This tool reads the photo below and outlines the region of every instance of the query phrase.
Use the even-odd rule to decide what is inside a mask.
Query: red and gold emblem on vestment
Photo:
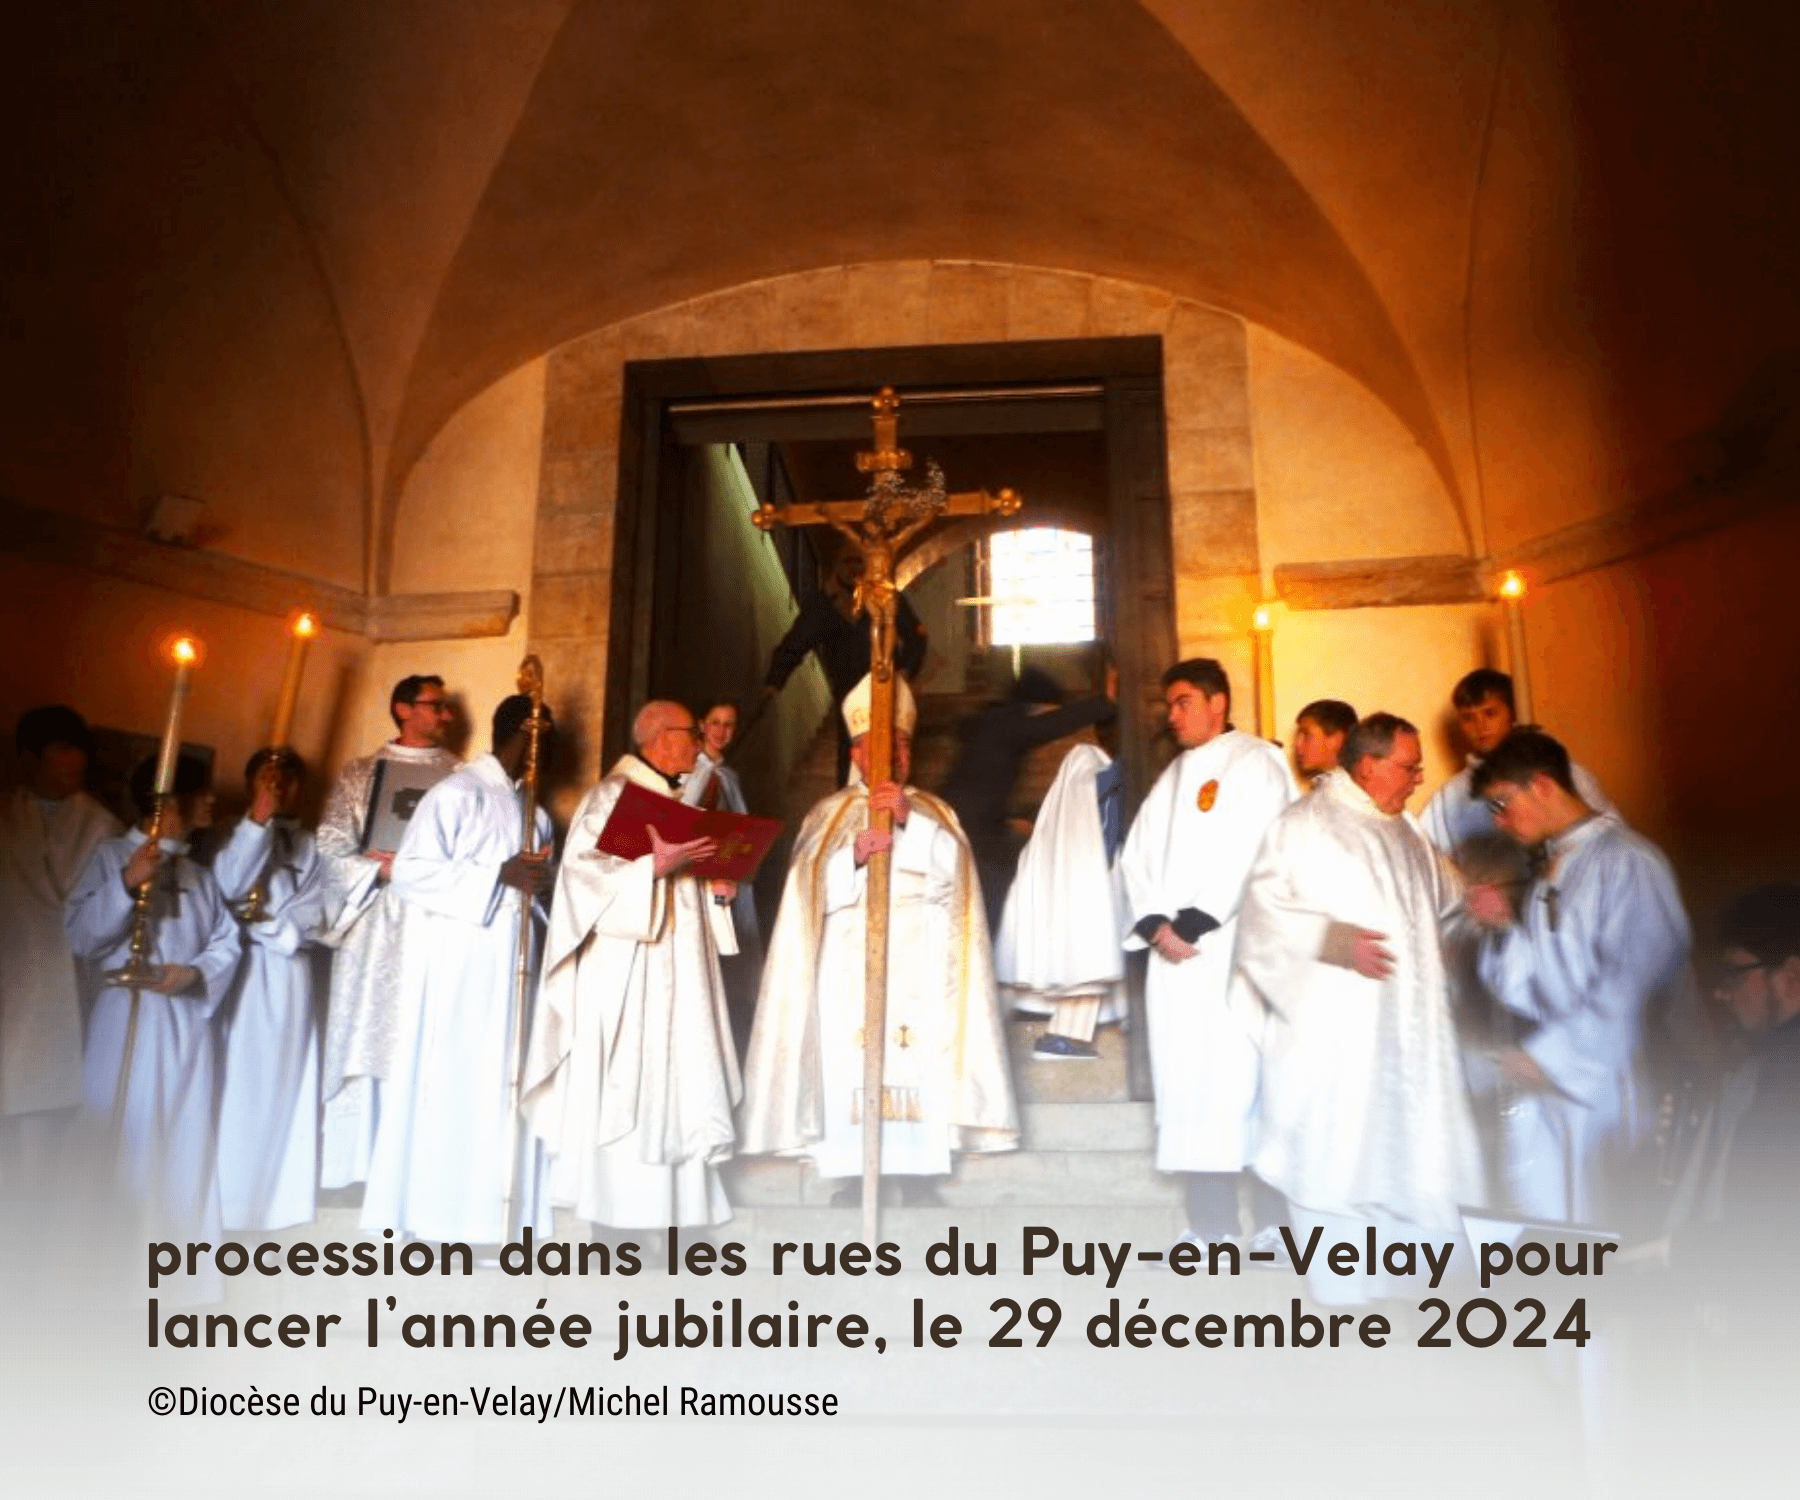
[[[1208,781],[1200,788],[1197,798],[1198,809],[1202,812],[1210,812],[1216,803],[1219,787],[1218,781],[1214,779]]]

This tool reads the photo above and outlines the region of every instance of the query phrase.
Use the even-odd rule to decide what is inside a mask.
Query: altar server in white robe
[[[97,845],[121,832],[116,818],[81,789],[94,742],[87,724],[73,709],[55,704],[22,714],[14,733],[23,779],[0,803],[0,1189],[10,1194],[49,1189],[60,1139],[82,1101],[82,979],[64,927],[64,903]]]
[[[743,814],[749,811],[738,773],[724,759],[739,730],[739,711],[733,700],[717,699],[704,706],[699,719],[700,749],[692,770],[682,780],[680,796],[688,804]],[[753,1019],[763,953],[759,918],[753,885],[747,881],[739,886],[730,906],[736,942],[736,952],[720,951],[734,1039],[740,1058],[746,1048]]]
[[[1099,745],[1077,744],[1066,754],[1044,799],[1008,890],[994,945],[995,976],[1015,1010],[1051,1017],[1045,1033],[1035,1044],[1033,1057],[1040,1060],[1093,1059],[1100,1055],[1092,1042],[1098,1025],[1117,1021],[1123,1013],[1124,958],[1119,936],[1127,925],[1122,881],[1103,827],[1103,794],[1118,795],[1115,762]],[[1116,821],[1113,844],[1120,841]]]
[[[935,1202],[934,1179],[952,1171],[952,1153],[1016,1149],[1018,1124],[993,974],[986,915],[972,853],[949,806],[906,784],[917,709],[905,680],[896,675],[894,780],[871,789],[865,782],[872,683],[866,677],[844,700],[854,772],[850,784],[813,807],[798,835],[769,949],[746,1071],[742,1148],[745,1152],[808,1155],[821,1178],[851,1178],[861,1174],[863,1045],[867,860],[881,846],[892,849],[881,1172],[902,1177],[906,1202]],[[897,825],[891,835],[869,828],[871,807],[887,807]],[[854,1202],[854,1185],[839,1195]]]
[[[399,734],[372,755],[351,761],[341,771],[327,801],[315,842],[328,879],[329,924],[321,941],[334,950],[321,1061],[321,1186],[335,1189],[366,1180],[380,1113],[382,1089],[390,1071],[396,1036],[401,955],[412,912],[391,889],[390,876],[395,851],[363,850],[374,786],[382,763],[430,766],[448,775],[460,762],[438,743],[452,716],[441,676],[411,675],[394,684],[389,709]]]
[[[156,766],[153,758],[142,763],[132,777],[133,799],[145,813],[144,823],[98,846],[65,905],[66,932],[75,952],[105,972],[129,960],[135,889],[151,880],[148,957],[161,976],[138,994],[129,1067],[122,1068],[134,1002],[130,990],[113,986],[100,990],[90,1019],[84,1061],[84,1093],[89,1112],[120,1120],[120,1180],[144,1217],[147,1238],[217,1240],[220,1223],[214,1128],[215,1048],[213,1018],[228,992],[240,958],[240,931],[211,873],[187,858],[186,836],[210,824],[212,797],[206,764],[187,755],[180,756],[158,843],[148,841]],[[196,1300],[205,1300],[209,1287],[195,1286]]]
[[[1374,714],[1351,728],[1340,751],[1342,768],[1322,773],[1311,794],[1292,805],[1271,827],[1247,881],[1240,913],[1231,999],[1262,1038],[1262,1079],[1254,1168],[1258,1177],[1284,1194],[1299,1243],[1322,1226],[1321,1244],[1361,1240],[1371,1223],[1385,1240],[1460,1237],[1460,1207],[1484,1201],[1480,1151],[1463,1077],[1441,931],[1461,914],[1461,891],[1454,875],[1405,816],[1405,803],[1422,780],[1422,751],[1416,727],[1390,714]],[[1329,1272],[1320,1255],[1308,1272],[1314,1299],[1334,1304],[1400,1293],[1384,1276],[1343,1278]]]
[[[521,1137],[512,1103],[521,891],[538,898],[549,889],[551,824],[541,807],[536,814],[538,853],[524,854],[520,777],[525,769],[531,698],[516,694],[500,702],[493,719],[493,750],[431,788],[420,801],[393,861],[392,890],[417,916],[402,951],[396,1044],[362,1210],[361,1225],[426,1238],[492,1244],[507,1240],[523,1223],[547,1231],[552,1220],[539,1186],[539,1153]],[[504,1212],[509,1179],[518,1194],[511,1223]]]
[[[692,715],[679,703],[653,700],[641,709],[633,725],[637,754],[628,754],[587,794],[575,816],[560,869],[544,953],[543,976],[528,1068],[528,1113],[552,1160],[551,1197],[593,1223],[638,1229],[722,1223],[731,1216],[717,1169],[732,1153],[741,1087],[718,956],[735,950],[730,882],[701,881],[688,871],[717,850],[710,838],[667,844],[651,829],[652,851],[632,861],[597,851],[598,840],[625,786],[634,784],[665,797],[695,763],[697,730]]]
[[[1519,1214],[1550,1221],[1598,1224],[1621,1211],[1617,1170],[1648,1124],[1639,1089],[1640,1049],[1647,1017],[1679,1002],[1691,946],[1690,927],[1671,868],[1662,853],[1610,813],[1598,812],[1579,795],[1565,748],[1541,731],[1517,730],[1499,745],[1476,772],[1473,790],[1490,804],[1497,824],[1523,844],[1543,846],[1547,865],[1518,911],[1503,890],[1493,885],[1471,886],[1466,899],[1472,915],[1491,931],[1478,960],[1482,978],[1499,1002],[1530,1027],[1517,1050],[1501,1054],[1498,1065],[1520,1095],[1502,1122],[1504,1168],[1514,1208]]]
[[[215,858],[212,869],[223,894],[242,917],[245,955],[228,1004],[224,1076],[219,1107],[219,1179],[223,1223],[227,1230],[274,1230],[310,1221],[315,1215],[319,1128],[318,1031],[314,1002],[314,948],[325,916],[325,874],[312,837],[291,815],[305,772],[304,762],[290,750],[266,748],[252,756],[245,770],[251,805]]]
[[[1131,926],[1125,946],[1151,949],[1146,980],[1148,1041],[1156,1110],[1158,1170],[1187,1173],[1190,1233],[1202,1242],[1239,1234],[1237,1182],[1251,1154],[1259,1064],[1256,1040],[1226,1001],[1243,884],[1269,825],[1297,795],[1280,749],[1231,727],[1229,679],[1217,661],[1200,657],[1176,664],[1162,677],[1170,730],[1182,752],[1164,770],[1137,812],[1120,858]],[[1266,1191],[1255,1216],[1262,1222],[1279,1204]]]
[[[1442,853],[1452,856],[1471,839],[1494,830],[1496,821],[1485,800],[1473,790],[1472,780],[1481,762],[1515,728],[1516,714],[1512,677],[1495,669],[1481,668],[1464,675],[1451,694],[1460,733],[1468,749],[1467,762],[1436,791],[1419,819],[1425,837]],[[1571,761],[1572,784],[1584,803],[1596,812],[1617,813],[1592,773]]]

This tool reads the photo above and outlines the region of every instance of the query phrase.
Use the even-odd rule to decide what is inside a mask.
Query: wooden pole
[[[872,853],[867,869],[863,1099],[863,1242],[873,1248],[878,1242],[884,1087],[891,875],[891,850],[884,848]],[[866,747],[870,789],[894,777],[894,686],[891,642],[895,602],[888,596],[870,600],[871,662],[871,715]],[[891,833],[894,823],[889,811],[871,809],[870,828]]]
[[[521,1211],[523,1195],[519,1183],[521,1159],[528,1151],[529,1134],[521,1113],[529,1029],[528,1005],[531,979],[533,895],[520,889],[516,963],[514,978],[509,1108],[512,1130],[503,1201],[502,1238],[511,1238],[515,1212]],[[524,725],[527,736],[527,756],[522,781],[522,853],[535,854],[543,691],[542,662],[532,654],[520,664],[518,690],[531,698],[531,712]]]

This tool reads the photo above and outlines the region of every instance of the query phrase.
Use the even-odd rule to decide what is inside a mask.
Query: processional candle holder
[[[290,646],[267,744],[271,754],[270,765],[278,772],[290,766],[298,767],[299,757],[288,741],[310,645],[321,629],[317,616],[309,611],[303,611],[291,619],[288,628]],[[233,915],[246,926],[265,921],[269,912],[266,870],[245,896],[229,903]]]
[[[105,985],[129,990],[130,1003],[114,1103],[114,1124],[120,1126],[132,1064],[142,991],[155,985],[162,977],[162,966],[151,961],[152,935],[152,900],[156,878],[154,872],[134,892],[127,962],[102,974]],[[201,649],[194,637],[180,636],[171,643],[168,652],[176,667],[153,787],[154,803],[146,842],[157,844],[162,838],[169,801],[173,795],[182,719],[193,667],[200,661]]]

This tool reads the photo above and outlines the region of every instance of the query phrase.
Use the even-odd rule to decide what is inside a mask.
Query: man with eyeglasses
[[[389,887],[395,850],[367,847],[373,792],[383,762],[449,775],[461,762],[439,743],[453,716],[440,675],[409,675],[394,685],[389,710],[398,734],[372,755],[346,763],[333,786],[315,841],[328,878],[328,908],[335,916],[322,941],[335,950],[320,1080],[323,1115],[319,1185],[330,1190],[366,1180],[380,1113],[380,1091],[393,1063],[399,957],[407,911]]]
[[[1716,1274],[1736,1271],[1758,1299],[1774,1288],[1768,1272],[1791,1273],[1800,1221],[1800,885],[1782,884],[1758,888],[1734,900],[1718,919],[1719,955],[1713,982],[1713,999],[1741,1034],[1748,1054],[1722,1093],[1714,1132],[1718,1145],[1692,1224],[1676,1230],[1664,1253],[1676,1268]]]
[[[550,1200],[594,1224],[636,1230],[723,1223],[731,1215],[717,1167],[732,1154],[735,1138],[733,1111],[742,1091],[718,955],[737,952],[730,906],[734,884],[696,878],[691,866],[715,853],[716,841],[704,838],[669,844],[650,826],[650,852],[632,860],[599,851],[600,837],[627,785],[672,798],[700,753],[700,735],[692,714],[680,702],[652,701],[640,709],[633,726],[635,753],[624,755],[585,797],[573,818],[555,890],[526,1074],[526,1114],[551,1157]]]
[[[1592,1224],[1623,1209],[1615,1191],[1617,1171],[1645,1125],[1639,1082],[1640,1053],[1646,1014],[1676,1000],[1691,948],[1688,920],[1667,858],[1612,813],[1597,811],[1580,796],[1565,747],[1541,731],[1519,728],[1506,737],[1473,773],[1473,791],[1487,803],[1497,827],[1528,847],[1542,846],[1543,871],[1519,904],[1496,884],[1471,884],[1464,899],[1472,917],[1490,931],[1478,960],[1482,980],[1500,1004],[1530,1027],[1518,1048],[1501,1053],[1498,1066],[1519,1095],[1502,1123],[1504,1172],[1516,1212],[1544,1221]]]
[[[1271,826],[1247,880],[1239,912],[1232,1004],[1262,1041],[1262,1074],[1254,1173],[1284,1195],[1299,1244],[1321,1226],[1323,1243],[1360,1240],[1371,1223],[1388,1239],[1442,1238],[1459,1232],[1461,1207],[1484,1199],[1480,1154],[1451,1006],[1442,931],[1460,912],[1458,884],[1404,812],[1424,773],[1420,737],[1412,723],[1378,712],[1356,723],[1344,737],[1339,766],[1321,774],[1312,794],[1292,804]],[[1388,1280],[1332,1276],[1319,1258],[1308,1281],[1314,1299],[1334,1304],[1399,1293]],[[1277,1249],[1272,1233],[1257,1249]]]

